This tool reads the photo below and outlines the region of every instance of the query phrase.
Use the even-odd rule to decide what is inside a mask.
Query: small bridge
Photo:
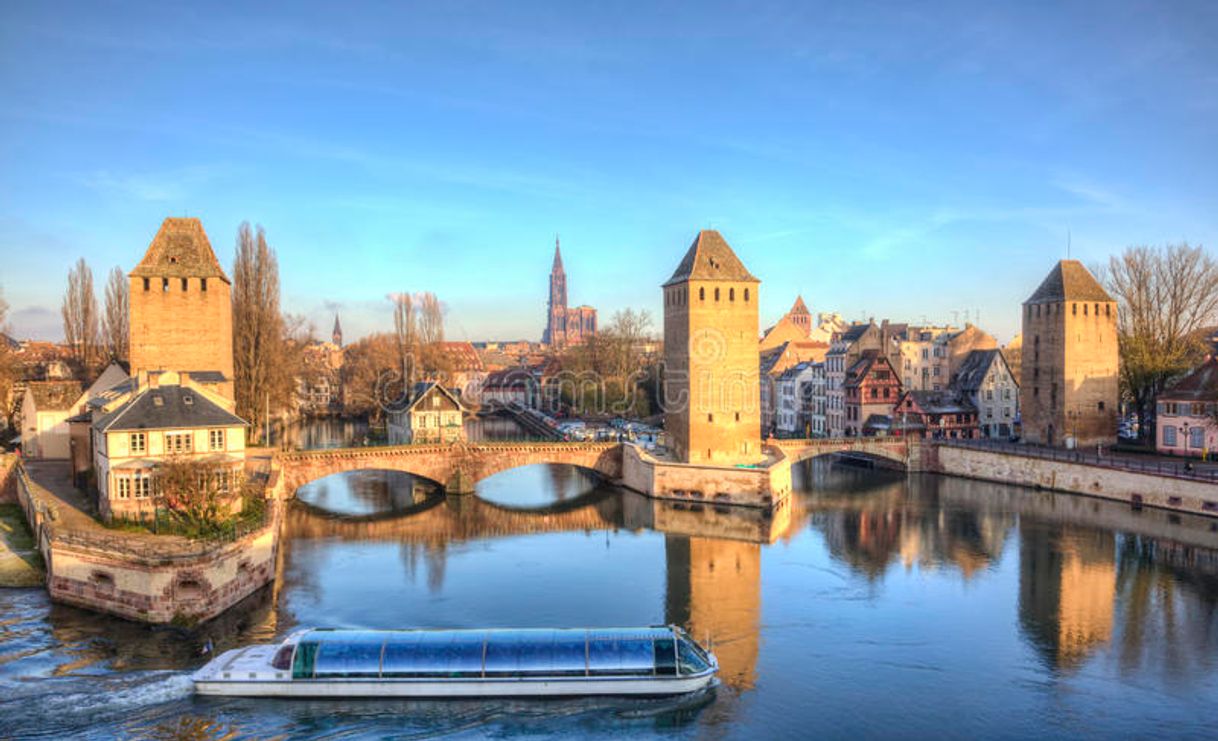
[[[894,436],[817,438],[807,439],[768,439],[766,444],[782,451],[793,464],[821,456],[848,454],[864,456],[892,464],[908,470],[923,470],[922,455],[927,446],[919,439]]]
[[[622,475],[621,444],[614,442],[540,442],[495,442],[409,445],[328,449],[277,453],[273,459],[280,480],[276,483],[281,498],[292,498],[300,487],[312,481],[334,474],[359,470],[387,470],[405,472],[441,484],[448,493],[471,493],[477,482],[506,470],[536,464],[559,464],[575,466],[593,471],[610,480],[620,479]]]

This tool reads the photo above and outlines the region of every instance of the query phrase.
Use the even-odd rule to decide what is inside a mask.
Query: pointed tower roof
[[[806,315],[810,316],[810,312],[803,300],[802,296],[798,296],[794,304],[788,314],[793,315]]]
[[[662,285],[666,286],[691,280],[714,280],[758,283],[761,282],[748,271],[717,230],[702,230],[698,234],[671,278]]]
[[[560,273],[564,272],[558,235],[556,235],[555,244],[555,252],[552,267],[552,273]]]
[[[1090,301],[1113,302],[1114,300],[1079,260],[1061,260],[1050,272],[1039,287],[1024,304],[1047,303],[1055,303],[1061,301]]]
[[[129,275],[147,277],[214,277],[229,282],[213,251],[199,218],[181,217],[171,217],[165,219],[141,261]]]
[[[332,334],[337,335],[342,335],[342,330],[338,314],[336,313]]]

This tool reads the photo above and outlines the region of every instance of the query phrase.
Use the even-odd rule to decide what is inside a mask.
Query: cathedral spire
[[[333,343],[341,348],[343,343],[343,336],[338,314],[336,313],[332,336]]]
[[[560,248],[559,238],[556,233],[555,244],[555,253],[552,268],[552,273],[560,273],[564,272]]]

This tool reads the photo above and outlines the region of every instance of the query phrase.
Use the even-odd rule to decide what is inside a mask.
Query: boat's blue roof
[[[486,640],[527,643],[561,640],[616,640],[622,641],[637,640],[650,640],[672,636],[675,628],[668,626],[650,626],[644,627],[609,628],[577,628],[565,629],[541,628],[441,629],[387,630],[337,629],[320,628],[308,630],[294,636],[297,642],[340,643],[391,643],[421,641],[429,642]]]

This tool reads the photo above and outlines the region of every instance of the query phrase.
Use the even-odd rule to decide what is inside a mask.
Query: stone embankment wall
[[[268,502],[269,513],[262,527],[229,542],[192,541],[176,537],[114,531],[82,525],[79,517],[69,517],[59,509],[66,506],[18,468],[17,494],[46,565],[48,591],[52,600],[148,623],[195,623],[215,617],[274,579],[281,506],[274,499]]]
[[[1002,452],[945,446],[937,448],[937,471],[944,474],[1094,496],[1111,500],[1218,517],[1218,485],[1191,480],[1018,455]]]
[[[770,508],[790,495],[791,487],[790,462],[781,451],[773,451],[778,459],[765,468],[738,468],[722,466],[677,463],[653,458],[636,445],[622,445],[622,485],[646,495],[662,499],[682,500]]]

